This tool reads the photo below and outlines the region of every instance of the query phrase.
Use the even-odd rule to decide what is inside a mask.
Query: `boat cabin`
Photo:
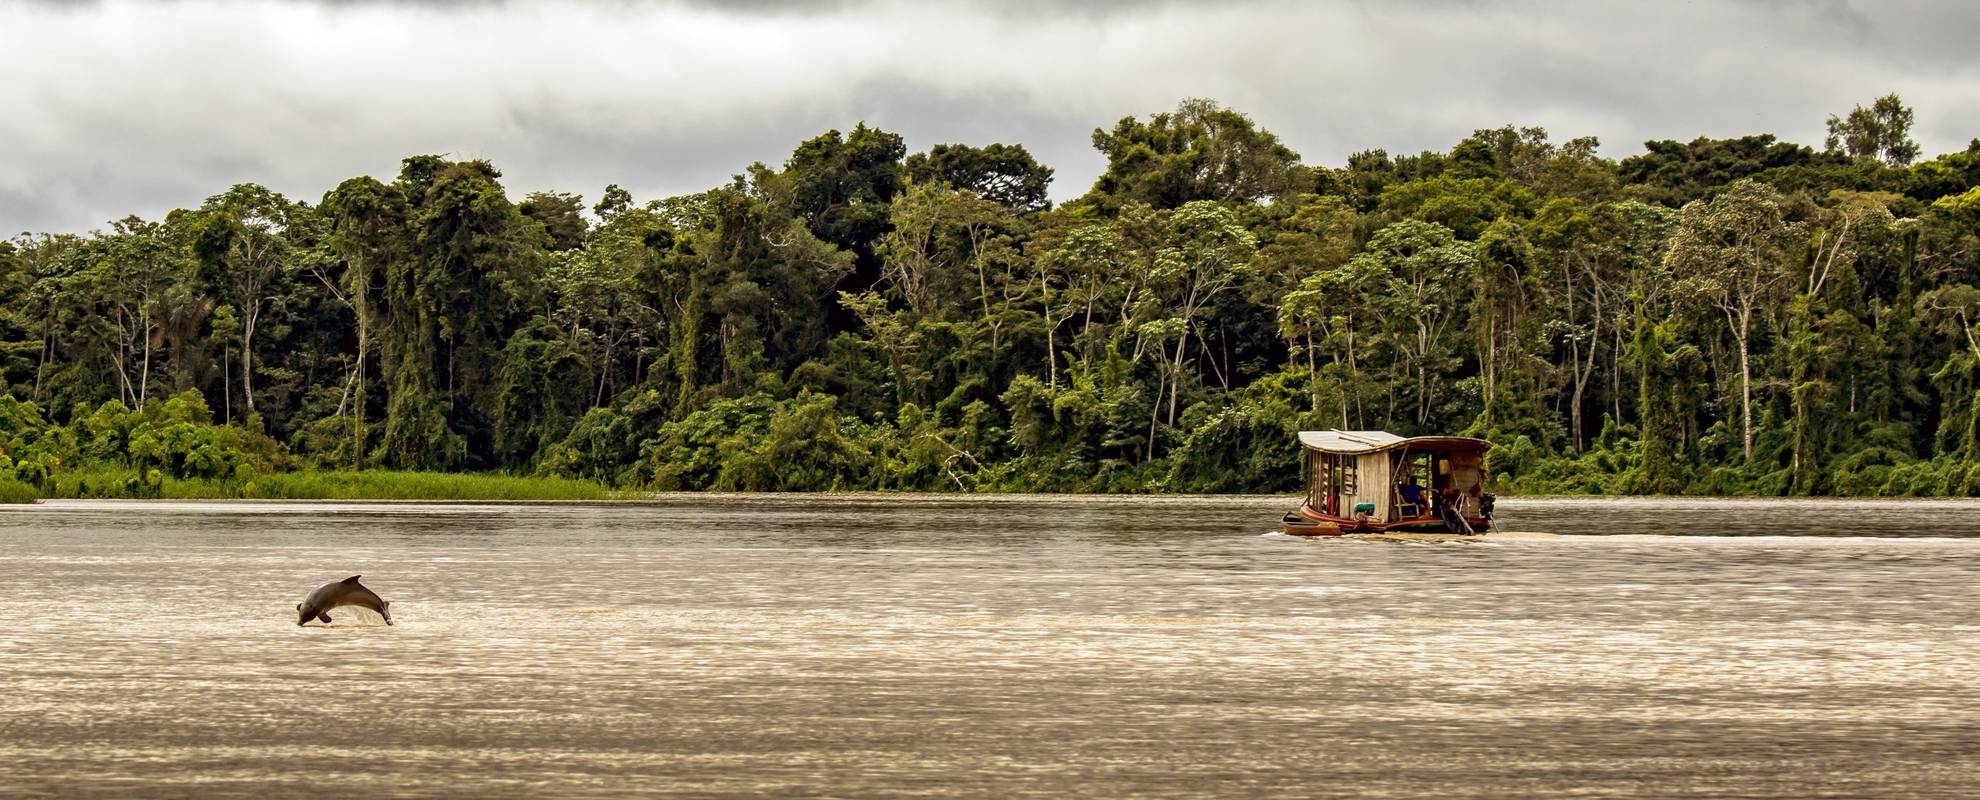
[[[1490,527],[1492,496],[1483,492],[1484,454],[1491,444],[1481,439],[1450,436],[1404,437],[1381,431],[1325,431],[1300,432],[1307,493],[1298,515],[1324,524],[1331,523],[1346,532],[1365,531],[1419,530],[1458,533],[1482,532]]]

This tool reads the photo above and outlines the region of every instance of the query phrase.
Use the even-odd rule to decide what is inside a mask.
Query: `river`
[[[1503,500],[1503,527],[1568,535],[1461,542],[1322,541],[1272,535],[1285,498],[868,496],[681,496],[634,504],[148,503],[60,502],[0,509],[0,795],[254,796],[339,793],[365,796],[1196,797],[1975,797],[1980,782],[1980,504],[1961,501]],[[356,574],[393,604],[396,627],[349,608],[330,625],[296,626],[294,607],[315,584]]]

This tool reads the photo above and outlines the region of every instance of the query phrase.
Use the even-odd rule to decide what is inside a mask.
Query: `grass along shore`
[[[612,490],[590,481],[474,473],[448,473],[380,470],[354,471],[303,471],[268,474],[241,480],[154,478],[147,482],[133,469],[96,469],[61,473],[53,477],[46,491],[16,480],[0,479],[0,503],[26,503],[41,499],[233,499],[567,501],[616,499],[634,494]]]

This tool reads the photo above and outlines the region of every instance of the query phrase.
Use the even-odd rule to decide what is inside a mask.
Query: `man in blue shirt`
[[[1414,482],[1413,477],[1406,477],[1398,489],[1404,501],[1411,504],[1421,504],[1425,502],[1423,498],[1424,488]]]

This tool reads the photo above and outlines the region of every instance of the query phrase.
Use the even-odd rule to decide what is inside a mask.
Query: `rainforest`
[[[153,221],[128,216],[96,231],[23,233],[0,244],[0,498],[192,496],[591,496],[667,490],[816,491],[1279,492],[1299,487],[1296,430],[1332,428],[1468,434],[1490,439],[1489,482],[1502,493],[1980,495],[1980,144],[1926,159],[1908,135],[1914,112],[1893,94],[1831,118],[1820,148],[1765,135],[1645,142],[1643,152],[1611,160],[1591,137],[1556,141],[1538,127],[1482,128],[1441,153],[1358,152],[1339,165],[1309,164],[1245,114],[1202,98],[1092,131],[1107,167],[1085,194],[1053,203],[1050,170],[1019,144],[943,144],[910,154],[901,135],[862,124],[802,141],[780,165],[750,164],[726,184],[683,196],[637,199],[615,184],[588,198],[556,191],[511,198],[494,163],[418,154],[388,180],[357,176],[307,199],[241,183]]]

